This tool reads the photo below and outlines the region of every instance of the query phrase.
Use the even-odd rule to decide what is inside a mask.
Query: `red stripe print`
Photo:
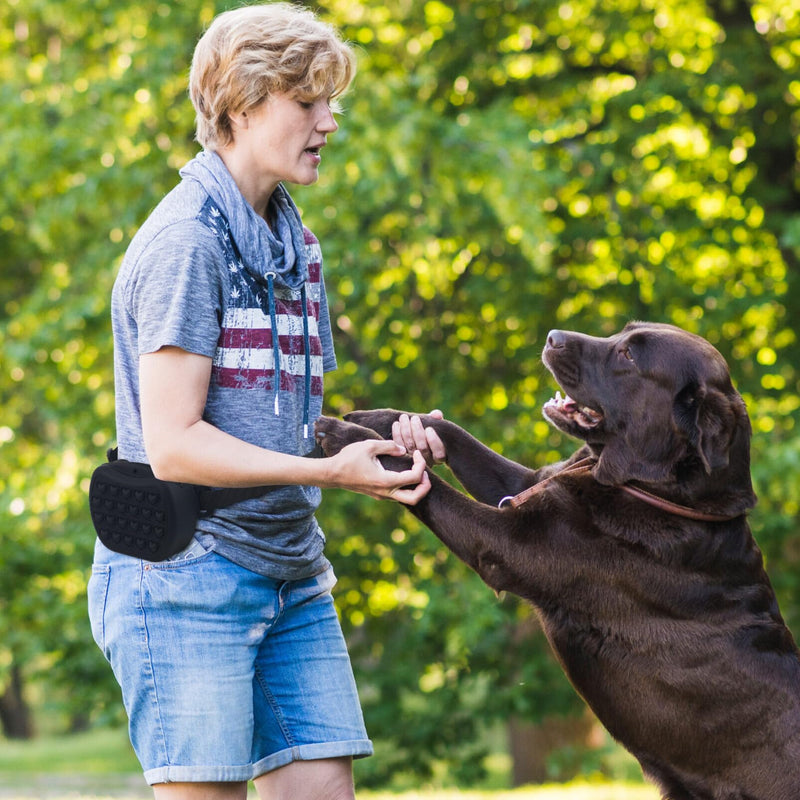
[[[302,305],[302,300],[283,300],[276,296],[275,301],[275,306],[276,314],[281,315],[281,314],[294,317],[302,317],[303,306]],[[309,300],[308,305],[309,316],[313,316],[318,319],[319,313],[319,303]]]
[[[245,349],[271,349],[273,345],[271,329],[254,329],[222,328],[217,346],[221,349]],[[280,335],[279,344],[282,353],[288,355],[304,355],[304,337],[300,335]],[[310,339],[310,355],[319,356],[324,355],[320,338],[313,335]]]
[[[222,368],[214,367],[214,378],[217,385],[224,388],[251,389],[261,389],[272,392],[274,371]],[[281,372],[281,390],[292,392],[299,383],[305,379],[301,376],[294,376],[285,372]],[[312,376],[311,383],[311,396],[323,396],[323,381],[321,377]]]

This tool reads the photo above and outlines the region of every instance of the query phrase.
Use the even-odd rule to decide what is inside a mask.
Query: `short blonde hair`
[[[274,93],[285,93],[307,102],[323,97],[336,98],[347,89],[355,73],[355,58],[351,49],[332,26],[317,19],[313,12],[288,3],[279,2],[238,8],[218,15],[200,39],[195,49],[189,77],[189,94],[196,113],[196,139],[205,149],[214,150],[228,145],[234,140],[230,116],[256,107]]]

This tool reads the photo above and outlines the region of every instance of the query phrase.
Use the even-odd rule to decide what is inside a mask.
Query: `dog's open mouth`
[[[573,423],[581,428],[592,429],[598,426],[603,419],[602,413],[588,407],[581,405],[567,395],[562,397],[561,392],[557,391],[554,397],[545,403],[544,412],[549,417],[555,416]]]

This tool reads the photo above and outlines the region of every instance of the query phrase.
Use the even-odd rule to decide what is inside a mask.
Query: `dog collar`
[[[534,496],[542,491],[546,485],[555,479],[570,474],[570,475],[590,473],[596,463],[595,459],[591,457],[587,457],[567,466],[559,472],[529,487],[518,494],[513,496],[505,496],[498,502],[498,507],[501,508],[508,504],[513,507],[516,508],[522,505]]]
[[[736,514],[726,515],[714,514],[700,511],[667,500],[644,490],[628,484],[622,484],[618,488],[630,495],[656,508],[674,515],[698,521],[718,522],[729,521],[742,516],[742,512]],[[518,508],[544,489],[545,485],[554,479],[569,475],[591,474],[593,468],[596,462],[594,458],[588,457],[568,466],[561,471],[513,496],[506,496],[500,500],[497,507],[502,508],[507,504],[514,508]]]

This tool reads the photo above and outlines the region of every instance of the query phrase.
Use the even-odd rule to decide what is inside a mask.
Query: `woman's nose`
[[[322,132],[335,132],[339,127],[332,110],[326,103],[323,109],[320,113],[317,123],[317,129]]]

